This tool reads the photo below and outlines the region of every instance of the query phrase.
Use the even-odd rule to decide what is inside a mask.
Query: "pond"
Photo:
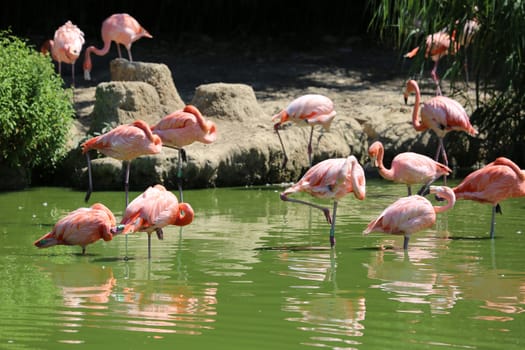
[[[105,349],[172,349],[176,348],[243,349],[269,348],[273,350],[307,348],[366,349],[522,349],[525,342],[525,244],[523,221],[525,200],[515,199],[502,202],[503,215],[498,215],[495,240],[488,239],[491,206],[460,200],[451,211],[439,215],[436,226],[413,235],[407,252],[402,251],[403,237],[376,233],[363,237],[364,227],[385,207],[406,192],[405,186],[378,180],[368,180],[366,201],[358,201],[351,195],[342,199],[338,209],[335,249],[329,249],[329,226],[320,210],[279,200],[279,187],[252,187],[185,191],[184,198],[195,210],[195,221],[187,227],[166,227],[163,242],[152,235],[152,260],[147,260],[147,235],[143,233],[117,237],[108,242],[100,241],[87,247],[87,254],[82,257],[80,247],[62,246],[38,249],[31,244],[50,229],[56,221],[70,211],[83,206],[84,193],[61,188],[35,188],[19,192],[0,193],[0,293],[1,297],[0,347],[8,349],[57,349],[74,347]],[[120,219],[124,204],[124,192],[94,192],[90,202],[104,202]],[[132,191],[130,199],[140,194]]]

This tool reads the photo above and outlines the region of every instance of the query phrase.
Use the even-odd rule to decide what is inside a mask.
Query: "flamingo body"
[[[101,34],[104,45],[102,49],[98,49],[94,46],[89,46],[85,53],[85,58],[83,66],[84,70],[84,77],[86,81],[91,79],[90,73],[92,68],[91,55],[92,51],[95,55],[101,56],[106,55],[109,51],[112,41],[116,42],[119,57],[122,57],[119,44],[125,46],[128,53],[129,61],[132,62],[131,47],[134,42],[143,37],[152,38],[151,34],[139,24],[137,20],[128,14],[125,13],[115,14],[109,17],[102,23]]]
[[[111,230],[116,224],[116,220],[113,214],[107,207],[100,203],[95,203],[89,208],[80,208],[70,213],[56,223],[52,231],[43,236],[33,243],[37,248],[45,248],[57,245],[78,245],[82,247],[82,254],[85,254],[85,250],[87,245],[94,243],[100,239],[107,241],[112,240],[113,236]]]
[[[162,147],[162,142],[159,136],[153,134],[148,124],[141,120],[137,120],[130,124],[121,125],[104,134],[92,138],[84,142],[81,147],[84,154],[93,149],[97,150],[105,155],[119,160],[128,161],[143,155],[152,154],[156,154],[160,152]]]
[[[63,62],[72,65],[72,80],[73,86],[75,81],[74,76],[74,66],[76,61],[80,55],[83,45],[85,41],[83,32],[75,25],[69,20],[55,31],[53,40],[47,40],[40,50],[44,53],[50,52],[53,59],[58,62],[58,66],[59,74],[61,74],[61,63]]]
[[[423,184],[427,187],[436,180],[442,176],[447,176],[452,172],[450,168],[426,156],[412,152],[406,152],[396,155],[392,161],[390,170],[383,165],[384,148],[380,141],[375,141],[369,148],[369,155],[376,166],[378,166],[380,175],[385,179],[398,183],[407,184],[409,195],[411,194],[411,185],[419,184]]]
[[[191,206],[186,203],[179,203],[175,195],[171,192],[166,190],[164,186],[158,184],[150,187],[140,195],[130,202],[126,209],[120,224],[125,226],[121,228],[122,233],[126,234],[130,232],[146,232],[148,235],[148,256],[151,257],[150,244],[150,239],[151,233],[156,232],[159,239],[163,239],[162,228],[168,225],[184,226],[190,224],[193,220],[194,212]]]
[[[469,117],[464,108],[456,101],[444,96],[436,96],[425,102],[421,108],[420,113],[418,113],[421,97],[419,87],[415,80],[409,80],[406,85],[404,96],[406,102],[410,93],[414,92],[416,96],[412,116],[412,123],[416,131],[423,131],[430,129],[439,137],[439,145],[435,160],[437,161],[441,151],[444,160],[444,164],[448,166],[448,160],[444,146],[443,139],[448,132],[453,131],[462,131],[474,136],[479,132],[471,125]]]
[[[155,125],[151,127],[152,132],[160,137],[164,146],[172,147],[177,149],[191,144],[194,142],[199,142],[207,144],[213,143],[216,139],[217,135],[216,125],[211,121],[207,121],[196,107],[191,105],[186,105],[183,110],[176,111],[164,117]]]
[[[290,121],[300,126],[308,126],[312,127],[308,147],[308,154],[310,165],[312,164],[311,154],[312,152],[312,145],[313,127],[320,124],[324,130],[328,131],[332,122],[336,115],[332,100],[325,96],[317,94],[308,94],[299,97],[294,100],[283,110],[272,117],[274,123],[274,128],[279,138],[284,153],[283,168],[286,164],[287,158],[283,143],[278,130],[283,123]]]
[[[370,222],[363,233],[366,234],[373,232],[378,232],[399,235],[404,235],[404,249],[408,249],[408,242],[412,234],[433,226],[436,220],[436,213],[441,213],[453,207],[456,199],[453,191],[449,187],[443,186],[430,186],[430,193],[434,193],[448,202],[443,206],[433,206],[429,200],[419,195],[415,195],[404,197],[399,199],[389,206],[374,220]]]
[[[89,156],[89,150],[94,149],[107,156],[114,158],[118,160],[127,161],[127,165],[125,182],[126,200],[126,206],[128,202],[128,188],[130,165],[130,161],[142,155],[155,154],[160,153],[162,146],[162,142],[159,136],[152,133],[148,124],[141,120],[137,120],[132,123],[127,125],[121,125],[104,134],[92,138],[86,141],[81,145],[83,154],[86,154],[88,165],[89,185],[89,189],[85,199],[86,203],[88,200],[92,191],[91,168],[91,162]]]
[[[504,157],[500,157],[486,166],[471,173],[457,186],[453,188],[457,199],[463,199],[472,200],[481,203],[487,203],[493,205],[493,211],[490,235],[494,236],[495,214],[500,202],[509,198],[525,196],[525,171],[520,169],[516,164],[509,159]]]
[[[337,204],[338,200],[352,192],[356,198],[360,200],[365,199],[366,193],[366,181],[363,169],[357,160],[353,155],[346,158],[336,158],[323,161],[311,167],[297,183],[282,192],[280,196],[282,200],[296,202],[314,207],[323,211],[327,220],[331,224],[330,241],[332,248],[335,244],[335,221]],[[334,203],[333,216],[330,216],[329,209],[316,204],[296,199],[289,198],[290,195],[297,192],[305,192],[316,198],[333,199]]]

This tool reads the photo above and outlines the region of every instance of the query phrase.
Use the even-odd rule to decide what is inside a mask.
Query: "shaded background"
[[[244,44],[248,45],[252,39],[271,45],[293,45],[305,49],[316,45],[319,40],[338,40],[366,34],[370,16],[366,1],[309,1],[207,0],[174,1],[87,1],[19,2],[3,2],[0,6],[0,29],[10,28],[15,35],[37,42],[53,35],[54,31],[68,20],[79,26],[85,33],[87,44],[93,39],[100,38],[100,27],[103,20],[113,13],[125,12],[135,17],[156,39],[173,44],[188,44],[196,37],[222,41],[227,40],[242,41],[247,40]]]

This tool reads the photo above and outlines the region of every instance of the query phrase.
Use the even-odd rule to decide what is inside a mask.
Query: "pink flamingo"
[[[86,141],[81,145],[83,154],[86,154],[88,166],[89,188],[85,198],[86,203],[88,201],[93,190],[91,170],[91,163],[89,154],[89,150],[94,149],[105,155],[127,163],[125,179],[126,207],[128,203],[129,177],[130,173],[130,161],[142,155],[155,154],[160,153],[162,146],[162,142],[159,136],[153,134],[148,124],[141,120],[137,120],[132,123],[127,125],[121,125],[104,134],[92,138]]]
[[[368,152],[373,164],[379,168],[380,175],[385,179],[399,183],[403,183],[407,185],[408,191],[408,195],[411,195],[411,185],[416,184],[425,184],[417,194],[423,193],[435,181],[440,177],[449,175],[452,170],[448,167],[435,161],[427,156],[411,152],[406,152],[396,155],[392,161],[390,170],[383,165],[384,149],[383,144],[379,141],[375,141],[369,148]]]
[[[336,114],[332,100],[325,96],[317,94],[308,94],[299,97],[294,100],[283,110],[271,118],[274,123],[274,128],[279,138],[284,155],[282,167],[285,167],[288,160],[283,142],[279,133],[279,129],[284,122],[291,121],[300,126],[311,126],[311,131],[308,146],[308,156],[310,167],[312,164],[312,141],[314,126],[321,125],[327,132],[330,128],[330,126]]]
[[[116,225],[116,220],[113,214],[107,207],[100,203],[95,203],[89,208],[80,208],[73,211],[56,223],[52,231],[46,234],[33,243],[37,248],[45,248],[57,245],[78,245],[82,247],[82,255],[85,255],[87,245],[94,243],[100,239],[107,241],[112,240],[113,236],[111,231]]]
[[[104,45],[102,49],[98,49],[94,46],[88,47],[85,53],[85,59],[83,65],[85,80],[91,80],[90,73],[92,69],[91,52],[99,56],[106,55],[109,51],[112,41],[115,41],[117,48],[119,58],[122,57],[120,48],[120,44],[126,47],[128,53],[129,61],[132,62],[131,47],[134,42],[143,37],[152,38],[152,35],[137,22],[137,20],[128,14],[124,13],[120,14],[114,14],[106,19],[102,25],[101,34]]]
[[[520,197],[525,196],[525,171],[520,169],[516,164],[509,159],[504,157],[500,157],[482,168],[471,173],[457,186],[452,189],[458,199],[464,199],[476,201],[480,203],[488,203],[492,205],[492,215],[490,231],[490,238],[494,238],[495,226],[495,213],[502,213],[501,208],[499,203],[507,198]]]
[[[404,234],[404,250],[408,249],[408,244],[411,234],[433,226],[436,220],[436,213],[444,212],[452,208],[455,203],[455,199],[454,192],[449,187],[443,186],[430,186],[430,192],[447,201],[447,204],[443,206],[433,206],[429,200],[419,195],[415,195],[404,197],[399,199],[389,206],[374,220],[370,222],[363,233],[366,234],[373,232],[378,232],[401,235]]]
[[[71,65],[72,69],[72,85],[75,86],[75,63],[80,55],[84,41],[84,33],[75,25],[70,21],[68,21],[56,30],[54,35],[54,39],[45,41],[41,48],[41,52],[45,54],[49,51],[53,59],[58,62],[58,71],[61,76],[61,63],[63,62]]]
[[[183,200],[182,187],[182,160],[186,160],[186,154],[183,148],[197,141],[206,144],[213,143],[217,137],[217,131],[215,123],[205,120],[199,110],[194,105],[187,105],[181,110],[176,111],[164,117],[155,125],[151,127],[152,132],[160,137],[164,146],[174,148],[179,151],[178,166],[178,170],[177,174],[180,199]]]
[[[126,234],[130,232],[146,232],[148,235],[148,258],[151,258],[151,234],[155,231],[159,240],[163,240],[163,228],[168,225],[184,226],[190,224],[193,220],[194,216],[194,212],[191,206],[187,203],[179,203],[175,195],[166,189],[164,186],[158,184],[149,188],[131,202],[127,207],[120,224],[116,229],[116,233]]]
[[[440,59],[448,54],[454,55],[458,48],[458,46],[454,39],[455,33],[453,33],[452,38],[446,31],[440,31],[427,36],[425,42],[425,58],[431,57],[432,61],[434,62],[434,66],[431,72],[431,75],[436,85],[436,94],[441,95],[439,78],[437,74],[438,63]],[[403,56],[407,58],[413,58],[420,51],[418,46]]]
[[[297,183],[290,187],[280,194],[281,200],[294,202],[307,205],[322,210],[327,220],[331,225],[330,234],[330,242],[332,248],[335,244],[335,229],[336,213],[338,202],[341,198],[350,193],[354,193],[355,197],[360,200],[364,200],[366,193],[366,181],[363,169],[357,160],[353,155],[346,158],[337,158],[325,160],[311,167]],[[333,211],[332,217],[328,208],[309,202],[287,197],[295,192],[305,192],[317,198],[329,198],[334,200]]]
[[[431,57],[434,64],[431,75],[436,85],[436,94],[441,96],[440,83],[437,73],[438,64],[440,59],[448,54],[455,55],[463,45],[466,49],[472,41],[474,36],[479,30],[479,24],[477,19],[472,19],[465,22],[459,36],[459,40],[456,40],[456,29],[453,30],[451,35],[448,34],[446,28],[440,31],[427,36],[425,42],[425,58]],[[419,51],[419,47],[416,47],[403,56],[407,58],[412,58],[416,56]],[[468,73],[467,60],[465,55],[465,65],[464,65],[467,83],[468,83]],[[455,22],[459,25],[459,20]]]
[[[443,140],[446,134],[451,131],[463,131],[473,136],[479,133],[473,127],[465,110],[458,102],[450,98],[443,96],[436,96],[425,102],[421,108],[420,114],[422,119],[420,122],[418,113],[421,97],[419,87],[416,81],[408,80],[404,94],[405,104],[411,92],[415,92],[415,102],[412,114],[412,123],[416,131],[424,131],[428,129],[432,129],[439,139],[439,143],[435,159],[437,161],[441,152],[443,159],[443,163],[448,167],[448,160]]]

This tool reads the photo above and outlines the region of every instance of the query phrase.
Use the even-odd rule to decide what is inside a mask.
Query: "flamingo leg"
[[[117,49],[118,54],[119,58],[122,58],[120,46],[118,43],[116,43]]]
[[[90,196],[93,190],[92,179],[91,163],[90,160],[89,152],[86,153],[86,154],[88,169],[88,190],[85,196],[85,202],[88,202],[90,198]]]
[[[133,62],[132,56],[130,48],[127,48],[128,55],[130,63],[131,62]]]
[[[490,230],[490,238],[493,239],[495,234],[495,214],[498,213],[502,214],[501,208],[499,204],[496,204],[492,209],[491,227]]]
[[[279,139],[282,149],[284,155],[283,160],[281,167],[284,168],[286,166],[288,159],[285,149],[284,144],[281,137],[279,133],[279,129],[280,125],[281,124],[277,123],[274,125],[274,129]]]
[[[151,259],[151,233],[148,232],[148,259]]]
[[[130,164],[132,163],[130,161],[126,161],[126,167],[125,182],[124,187],[125,185],[125,209],[126,209],[129,203],[129,194],[128,196],[129,188]],[[125,235],[125,258],[127,261],[128,243],[128,235]]]
[[[328,208],[308,202],[296,199],[290,198],[283,194],[280,195],[281,200],[286,201],[288,201],[302,204],[310,206],[318,209],[322,211],[323,211],[324,214],[329,224],[332,224],[333,221],[330,215],[330,212]]]
[[[406,250],[408,249],[408,245],[410,237],[410,235],[405,234],[404,237],[403,249]]]
[[[312,125],[311,129],[309,141],[307,150],[308,154],[309,165],[311,168],[312,164],[312,143],[313,133],[314,129]]]
[[[84,247],[82,247],[82,253],[80,254],[85,255],[86,251],[86,248]]]
[[[332,249],[335,245],[335,228],[336,218],[336,214],[338,202],[335,199],[333,208],[332,221],[330,231],[330,243]]]
[[[410,184],[407,184],[407,188],[408,196],[411,196],[412,195],[411,186]],[[418,193],[419,195],[419,192]]]
[[[437,74],[437,71],[439,59],[437,60],[436,60],[433,68],[431,72],[431,75],[436,85],[436,94],[437,96],[441,96],[442,94],[441,92],[439,78]]]
[[[72,85],[74,88],[75,84],[75,65],[76,64],[72,63]]]
[[[179,148],[178,166],[177,173],[177,180],[179,192],[179,196],[180,202],[183,202],[183,198],[182,181],[182,165],[183,159],[187,158],[186,157],[185,152],[183,148]]]

